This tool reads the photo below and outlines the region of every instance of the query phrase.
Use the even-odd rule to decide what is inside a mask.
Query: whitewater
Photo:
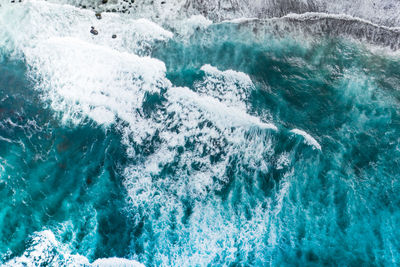
[[[26,0],[20,1],[0,1],[0,196],[0,264],[6,266],[290,266],[397,266],[400,261],[400,100],[400,4],[395,1],[298,1],[292,0],[226,1],[174,0],[158,1]]]

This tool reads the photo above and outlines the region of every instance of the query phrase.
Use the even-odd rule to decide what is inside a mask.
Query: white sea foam
[[[47,39],[54,37],[72,37],[86,42],[109,47],[123,52],[146,53],[154,42],[166,40],[172,37],[172,33],[164,29],[153,22],[145,19],[133,19],[126,16],[108,13],[103,14],[101,20],[96,19],[94,11],[79,9],[71,6],[51,4],[43,1],[26,0],[22,3],[14,4],[9,4],[0,9],[0,46],[16,53],[23,53],[26,47],[30,47]],[[97,36],[93,36],[90,31],[92,25],[100,32]],[[113,34],[117,35],[116,39],[111,38]]]
[[[281,18],[290,18],[298,20],[315,20],[328,18],[333,19],[352,21],[356,21],[371,25],[375,27],[380,27],[389,30],[400,30],[400,27],[390,27],[374,23],[366,19],[361,18],[352,16],[347,14],[330,14],[318,12],[305,12],[307,13],[299,14],[291,13],[284,16]]]
[[[305,143],[307,143],[309,145],[313,146],[313,148],[320,150],[321,150],[321,145],[310,135],[306,132],[302,130],[298,129],[292,129],[291,132],[295,134],[300,135],[304,138]]]
[[[38,266],[49,265],[56,266],[54,265],[76,266],[80,266],[89,265],[88,259],[80,255],[74,255],[69,252],[67,248],[57,241],[52,231],[48,230],[43,231],[34,233],[31,238],[30,243],[31,244],[25,251],[22,256],[14,258],[3,265],[8,266]]]
[[[277,128],[274,124],[262,122],[258,117],[255,117],[248,114],[242,109],[231,106],[228,106],[214,98],[210,96],[206,95],[199,95],[187,88],[181,88],[173,88],[169,91],[170,95],[170,99],[172,102],[181,101],[181,103],[186,103],[183,105],[194,105],[202,110],[203,116],[209,116],[210,120],[214,122],[220,129],[225,129],[231,127],[237,127],[246,126],[244,127],[258,126],[261,128],[277,130]]]
[[[276,164],[276,169],[280,170],[286,167],[290,164],[289,153],[285,152],[283,153],[279,156],[277,161]]]
[[[144,267],[144,265],[134,260],[131,260],[113,257],[114,258],[108,258],[98,259],[92,263],[85,257],[81,255],[72,253],[68,246],[59,242],[52,231],[48,230],[44,230],[39,232],[35,232],[31,237],[28,247],[21,256],[14,258],[9,261],[4,263],[4,266],[79,266],[87,266],[100,267],[104,266],[127,267]]]
[[[175,30],[181,37],[186,37],[182,39],[184,40],[192,35],[199,30],[203,30],[210,26],[213,22],[212,21],[205,18],[204,16],[200,15],[194,15],[189,18],[181,20],[179,20],[175,22],[171,25]]]
[[[231,70],[221,71],[214,67],[210,65],[205,65],[200,69],[205,72],[206,77],[203,81],[197,82],[194,86],[197,92],[201,93],[203,95],[208,95],[218,99],[223,102],[230,106],[232,106],[246,110],[246,101],[248,98],[251,91],[255,90],[254,85],[249,76],[244,73]]]
[[[221,23],[234,23],[238,24],[251,21],[257,20],[260,18],[253,18],[241,17],[243,18],[238,18],[227,20],[222,21]]]
[[[144,265],[136,261],[132,260],[125,259],[113,257],[114,258],[106,258],[98,259],[91,264],[91,266],[96,267],[111,267],[109,266],[118,267],[144,267]]]
[[[40,76],[41,82],[38,87],[44,94],[44,98],[50,101],[51,107],[62,114],[65,121],[70,120],[76,123],[80,121],[83,116],[88,116],[100,124],[109,124],[115,121],[115,117],[123,119],[133,124],[141,122],[139,117],[132,116],[132,110],[139,108],[142,104],[143,98],[146,92],[159,92],[160,88],[168,86],[169,82],[164,79],[165,67],[163,63],[155,59],[137,56],[133,54],[124,53],[102,46],[95,45],[72,38],[53,38],[38,44],[34,47],[25,49],[25,56],[35,75]]]

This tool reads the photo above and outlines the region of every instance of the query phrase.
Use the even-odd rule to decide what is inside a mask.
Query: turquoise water
[[[32,84],[25,76],[26,67],[20,62],[14,62],[3,59],[1,66],[1,167],[1,195],[1,237],[0,250],[3,255],[15,256],[24,251],[26,238],[35,231],[42,230],[43,226],[57,226],[59,222],[73,221],[70,226],[67,222],[62,235],[63,240],[73,243],[76,249],[96,258],[110,252],[117,257],[125,255],[129,242],[128,222],[123,210],[124,190],[120,182],[119,166],[124,163],[124,154],[120,150],[120,138],[112,129],[105,131],[89,122],[79,127],[64,126],[52,117],[51,111],[45,108],[38,96],[32,89]]]
[[[376,51],[351,40],[326,36],[308,40],[289,33],[283,38],[267,32],[261,35],[235,24],[224,23],[197,30],[187,39],[176,37],[152,45],[146,53],[164,63],[169,84],[157,83],[157,89],[125,101],[139,101],[122,113],[116,106],[109,109],[117,114],[111,124],[100,124],[81,109],[83,119],[77,123],[62,119],[69,111],[53,107],[51,103],[59,100],[39,86],[74,86],[75,72],[67,73],[63,83],[55,82],[30,59],[31,54],[16,54],[3,45],[0,64],[0,248],[1,262],[6,264],[26,256],[46,245],[44,231],[50,230],[57,242],[49,246],[41,258],[31,258],[46,265],[69,265],[71,255],[82,255],[91,262],[99,258],[116,257],[134,259],[148,266],[168,265],[331,266],[396,266],[400,259],[400,182],[400,61],[398,55]],[[116,100],[111,95],[129,71],[129,67],[112,82],[93,85],[108,87],[102,94],[109,103]],[[64,62],[59,76],[55,64],[53,76],[61,77],[75,67]],[[68,102],[63,108],[87,101],[83,98]],[[136,84],[141,76],[129,76],[129,83]]]

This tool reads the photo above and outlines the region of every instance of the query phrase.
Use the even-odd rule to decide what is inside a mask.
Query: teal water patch
[[[2,197],[0,201],[1,213],[0,252],[3,261],[21,255],[29,246],[29,238],[35,231],[52,230],[61,241],[70,245],[71,252],[83,254],[91,259],[110,256],[125,256],[128,252],[130,231],[127,227],[127,218],[123,211],[125,194],[120,173],[120,165],[124,163],[125,154],[121,147],[119,136],[111,130],[107,131],[89,123],[83,126],[72,126],[60,125],[52,112],[46,108],[38,93],[33,90],[34,85],[26,76],[26,68],[23,62],[9,61],[5,58],[0,65],[1,118],[0,123],[0,189]]]

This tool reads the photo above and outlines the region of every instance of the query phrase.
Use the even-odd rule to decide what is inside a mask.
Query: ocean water
[[[230,21],[214,23],[200,16],[160,24],[122,14],[103,13],[101,20],[97,20],[92,11],[41,1],[27,1],[17,4],[1,3],[0,15],[0,264],[7,266],[172,266],[398,266],[400,259],[400,59],[399,53],[346,36],[304,33],[300,26],[290,27],[278,20],[267,23],[260,21]],[[90,26],[95,26],[100,35],[90,35]]]

